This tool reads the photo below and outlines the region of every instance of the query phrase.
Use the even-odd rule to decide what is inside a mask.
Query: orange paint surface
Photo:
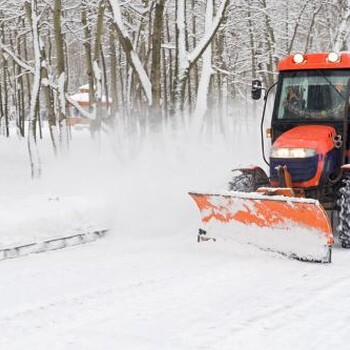
[[[314,53],[312,54],[305,54],[304,57],[305,59],[303,63],[298,64],[294,63],[293,59],[293,55],[288,56],[285,58],[280,60],[278,66],[278,71],[295,70],[321,69],[350,69],[350,53],[340,53],[340,61],[333,63],[327,61],[328,53]]]
[[[284,147],[307,148],[315,149],[319,155],[323,155],[322,159],[319,160],[317,170],[315,176],[310,180],[302,182],[293,182],[293,187],[297,187],[306,188],[318,185],[322,174],[326,154],[334,148],[334,142],[333,140],[336,135],[336,131],[333,127],[322,125],[302,125],[289,130],[283,134],[274,142],[273,147],[280,148]],[[271,186],[278,186],[278,183],[273,182]]]
[[[191,196],[195,201],[201,213],[203,223],[207,223],[214,220],[224,223],[235,221],[247,225],[253,224],[260,227],[289,229],[292,226],[314,229],[322,233],[325,237],[328,244],[333,244],[333,237],[331,225],[324,209],[315,203],[307,203],[298,201],[294,202],[290,202],[290,197],[285,200],[278,200],[247,198],[241,198],[238,196],[190,193]]]

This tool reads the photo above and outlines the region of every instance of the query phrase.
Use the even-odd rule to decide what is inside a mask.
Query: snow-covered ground
[[[199,137],[195,129],[188,127],[179,134],[130,143],[138,151],[130,152],[123,143],[113,149],[105,138],[98,143],[91,142],[84,131],[74,133],[69,155],[55,161],[48,142],[44,140],[40,145],[43,167],[43,180],[30,181],[26,145],[15,137],[8,139],[0,138],[1,167],[0,178],[0,242],[1,246],[43,239],[83,229],[108,227],[110,231],[105,237],[92,243],[0,262],[0,349],[70,350],[91,349],[231,349],[347,349],[350,338],[350,272],[350,252],[334,246],[333,263],[324,265],[299,262],[232,241],[195,242],[200,215],[186,191],[196,188],[217,188],[225,185],[230,168],[260,160],[260,142],[258,136],[258,119],[234,115],[228,120],[226,136],[217,132]]]

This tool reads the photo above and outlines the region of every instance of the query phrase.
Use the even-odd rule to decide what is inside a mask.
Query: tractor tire
[[[342,181],[342,186],[339,191],[339,198],[337,202],[338,206],[338,224],[337,229],[339,242],[340,242],[343,248],[350,249],[350,176],[346,175]]]
[[[228,186],[229,191],[247,192],[251,192],[256,191],[257,187],[254,180],[254,174],[243,173],[233,177],[231,181],[229,181]]]

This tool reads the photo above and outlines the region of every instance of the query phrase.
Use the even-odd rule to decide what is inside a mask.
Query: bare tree
[[[350,5],[349,1],[345,1],[343,5],[341,6],[340,7],[340,23],[338,27],[336,32],[335,37],[333,44],[333,50],[337,52],[345,50],[348,46],[346,42],[346,40],[350,32],[349,26],[350,18]]]
[[[229,0],[222,0],[216,15],[211,22],[207,24],[207,29],[205,34],[197,44],[197,46],[191,50],[191,52],[187,53],[186,46],[186,27],[185,4],[184,0],[176,0],[176,66],[175,75],[176,73],[175,82],[175,110],[178,111],[183,110],[184,106],[185,89],[190,70],[194,65],[202,56],[202,55],[210,44],[214,37],[223,19],[225,11],[229,3]]]
[[[151,73],[152,95],[152,112],[154,123],[152,123],[157,125],[160,124],[161,110],[160,111],[161,101],[161,50],[162,38],[163,26],[164,12],[165,0],[158,0],[155,5],[155,12],[152,29],[152,52]]]
[[[118,0],[108,0],[109,2],[113,17],[113,25],[115,26],[119,39],[121,45],[126,55],[128,62],[137,76],[140,82],[145,95],[149,105],[152,105],[152,87],[150,79],[144,68],[142,63],[134,48],[132,41],[126,28],[124,25],[119,2]]]
[[[30,161],[32,178],[40,178],[41,174],[41,161],[38,149],[35,131],[35,122],[39,109],[39,100],[41,77],[41,66],[42,62],[41,49],[41,45],[38,25],[40,16],[38,13],[37,2],[36,0],[27,0],[24,4],[31,27],[33,49],[34,55],[34,74],[28,119],[28,146]]]
[[[53,19],[54,25],[55,41],[56,51],[57,87],[57,91],[58,119],[60,131],[60,142],[63,147],[66,148],[68,143],[67,120],[67,113],[66,108],[65,95],[67,88],[66,75],[64,47],[64,41],[63,37],[61,20],[62,12],[62,4],[61,0],[55,0],[54,5],[54,14]]]

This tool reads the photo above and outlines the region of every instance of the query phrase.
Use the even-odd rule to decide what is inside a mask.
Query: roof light
[[[294,55],[293,58],[294,63],[299,64],[303,63],[304,61],[304,56],[302,54],[298,53]]]
[[[335,63],[340,61],[340,57],[338,53],[334,52],[331,52],[329,53],[327,58],[328,62]]]

